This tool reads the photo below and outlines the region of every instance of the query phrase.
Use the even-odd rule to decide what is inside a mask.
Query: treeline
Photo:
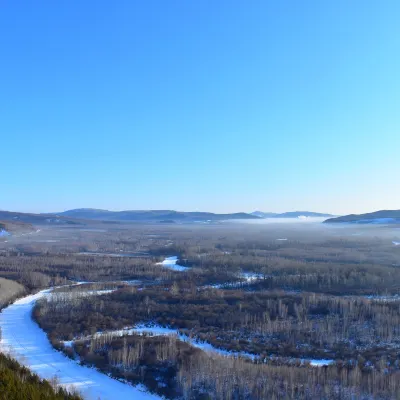
[[[101,342],[79,342],[74,350],[64,349],[72,357],[77,356],[101,369],[134,382],[142,382],[158,393],[188,399],[219,399],[223,400],[256,399],[399,399],[400,300],[382,301],[364,298],[370,294],[396,294],[400,292],[399,249],[379,238],[359,239],[322,238],[318,232],[298,232],[299,240],[276,241],[281,235],[265,228],[239,228],[212,226],[201,228],[127,228],[110,232],[72,233],[73,239],[59,244],[43,245],[31,243],[0,254],[0,276],[14,279],[30,289],[63,284],[76,280],[105,282],[129,280],[139,280],[145,283],[139,288],[122,284],[88,285],[86,289],[117,288],[114,293],[88,297],[80,294],[81,287],[39,302],[33,314],[55,346],[61,347],[60,341],[94,334],[99,331],[119,329],[139,323],[155,323],[174,328],[220,348],[237,352],[243,351],[258,355],[257,362],[208,355],[181,342],[165,338],[132,337],[123,339],[112,338]],[[132,251],[148,253],[145,257],[137,258],[75,254],[88,251]],[[175,272],[156,264],[163,256],[179,255],[179,264],[191,267],[185,272]],[[337,364],[321,368],[312,368],[299,361],[305,358],[335,358]],[[212,289],[207,286],[225,284],[227,289]],[[245,273],[257,273],[257,279],[247,279]]]
[[[189,280],[198,286],[218,284],[237,284],[246,290],[297,290],[341,295],[356,294],[394,294],[400,292],[400,275],[398,271],[398,249],[377,238],[366,240],[329,239],[321,240],[318,236],[306,238],[305,242],[294,240],[279,242],[270,238],[262,239],[265,233],[252,230],[230,231],[225,227],[215,226],[201,229],[177,228],[154,228],[146,230],[142,227],[104,232],[83,232],[70,231],[76,238],[49,244],[55,249],[44,252],[43,243],[31,243],[17,246],[0,254],[0,276],[15,280],[31,289],[63,284],[71,280],[99,281],[139,279],[153,281]],[[169,255],[179,255],[181,264],[192,268],[184,273],[172,271],[154,264]],[[81,251],[135,252],[148,255],[139,258],[76,254]],[[244,272],[259,274],[263,278],[249,283],[239,275]]]
[[[180,256],[184,265],[192,267],[193,280],[205,284],[217,284],[233,282],[242,283],[242,287],[247,290],[298,290],[339,295],[360,294],[395,294],[400,292],[400,275],[396,266],[389,265],[361,263],[340,263],[333,258],[329,261],[319,261],[289,258],[277,255],[266,257],[247,255],[236,253],[213,255],[189,256],[184,253]],[[260,275],[261,279],[249,283],[239,277],[239,273],[248,272]]]
[[[188,335],[192,335],[219,348],[237,352],[247,352],[258,355],[263,359],[268,359],[271,354],[281,357],[313,358],[356,359],[363,364],[377,365],[384,354],[389,362],[396,366],[400,361],[397,350],[400,345],[400,301],[383,302],[364,298],[331,296],[311,293],[287,293],[280,291],[256,293],[230,290],[204,289],[199,290],[190,282],[183,282],[170,285],[151,286],[138,289],[134,287],[123,287],[113,293],[90,297],[74,296],[73,292],[66,297],[58,295],[40,300],[34,311],[34,316],[53,341],[66,340],[100,331],[119,329],[139,323],[153,323],[178,329]]]
[[[397,399],[400,394],[400,372],[394,371],[384,363],[374,369],[355,364],[339,364],[319,368],[311,367],[306,363],[288,366],[253,363],[243,358],[235,358],[206,353],[187,344],[172,336],[148,336],[136,335],[121,337],[102,335],[93,339],[76,342],[73,349],[66,349],[71,357],[79,356],[84,363],[95,366],[102,371],[136,384],[141,382],[151,391],[171,399],[180,398],[187,400],[232,400],[236,399],[251,400],[280,399],[325,399],[350,400],[371,398],[376,399]]]
[[[8,279],[0,278],[0,310],[10,303],[12,300],[21,295],[25,292],[25,288],[21,285],[16,282],[12,281]]]
[[[41,379],[36,375],[32,374],[27,368],[20,366],[18,362],[0,353],[0,399],[9,400],[83,400],[78,394],[72,394],[61,388],[51,384],[47,381]]]
[[[11,253],[7,254],[0,254],[0,276],[17,281],[31,290],[46,287],[58,285],[64,285],[71,281],[79,280],[82,281],[102,281],[125,280],[133,280],[138,279],[152,281],[178,279],[179,273],[162,267],[156,264],[158,258],[153,258],[105,257],[93,255],[47,254],[29,255]]]

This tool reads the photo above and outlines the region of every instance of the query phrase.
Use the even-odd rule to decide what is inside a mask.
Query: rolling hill
[[[266,212],[257,211],[250,213],[253,215],[257,216],[261,218],[289,218],[310,217],[333,217],[333,215],[332,214],[303,211],[286,212],[282,213],[276,213]]]
[[[381,224],[396,223],[400,223],[400,210],[382,210],[363,214],[352,214],[335,218],[328,219],[323,223],[348,223],[371,224]]]
[[[260,217],[245,213],[241,213],[219,214],[207,212],[183,212],[171,210],[138,210],[116,211],[103,210],[99,209],[81,208],[83,209],[75,209],[57,213],[57,216],[74,218],[79,219],[93,220],[110,221],[133,222],[160,222],[164,221],[173,222],[219,221],[226,220],[249,219],[257,219]]]
[[[71,218],[64,217],[52,214],[36,214],[30,213],[14,212],[4,211],[0,210],[0,221],[9,223],[11,222],[16,224],[21,223],[37,225],[49,225],[72,224],[78,224],[81,222],[76,221]]]

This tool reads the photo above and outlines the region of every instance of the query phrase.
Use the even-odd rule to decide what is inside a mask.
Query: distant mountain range
[[[400,210],[382,210],[374,212],[362,214],[352,214],[335,218],[328,219],[323,223],[347,223],[370,224],[379,224],[400,223]]]
[[[42,225],[47,224],[45,225],[60,224],[79,224],[79,221],[74,221],[70,219],[56,216],[52,214],[41,214],[25,213],[17,212],[1,211],[0,209],[0,221],[16,222],[14,223],[20,222],[30,224]]]
[[[146,221],[163,222],[196,222],[229,220],[242,219],[258,219],[259,217],[254,215],[240,212],[240,213],[219,214],[206,212],[182,212],[171,210],[139,210],[117,211],[113,211],[98,209],[82,208],[84,209],[75,209],[57,213],[57,216],[82,219],[109,221],[134,222]]]
[[[204,223],[228,220],[254,220],[268,218],[290,218],[313,217],[330,217],[333,215],[305,211],[301,211],[281,213],[267,213],[258,211],[251,213],[240,212],[223,214],[207,212],[184,212],[172,210],[140,210],[112,211],[100,209],[83,208],[64,211],[57,213],[52,213],[40,214],[0,211],[0,221],[6,221],[26,223],[36,225],[83,225],[91,221],[111,223],[147,222],[158,223],[193,223],[200,222]]]
[[[291,218],[312,217],[333,217],[333,215],[331,214],[324,213],[320,213],[305,211],[283,212],[285,213],[276,213],[266,212],[256,211],[251,213],[251,214],[260,218]]]

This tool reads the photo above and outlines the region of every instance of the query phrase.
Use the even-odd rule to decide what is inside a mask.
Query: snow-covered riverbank
[[[9,353],[21,363],[44,379],[51,379],[56,376],[61,385],[78,389],[86,400],[115,400],[118,393],[118,400],[132,399],[139,400],[160,400],[159,396],[149,394],[139,387],[134,387],[111,378],[93,369],[82,366],[53,349],[45,334],[31,318],[32,310],[36,301],[49,294],[51,290],[45,290],[33,295],[27,296],[15,302],[0,313],[0,326],[2,330],[2,338],[0,342],[0,350],[5,353]]]
[[[142,334],[146,334],[154,336],[165,336],[172,335],[177,337],[178,339],[204,351],[214,353],[225,356],[242,357],[250,358],[254,360],[258,356],[244,352],[232,352],[215,347],[209,343],[198,340],[182,334],[176,329],[167,328],[156,325],[151,326],[139,325],[132,328],[125,328],[120,330],[100,332],[88,337],[76,338],[75,340],[88,340],[94,338],[98,338],[102,336],[113,337],[120,337],[128,335]],[[63,344],[68,347],[71,346],[74,341],[67,341]]]
[[[91,336],[79,338],[71,341],[65,341],[64,344],[67,347],[71,347],[74,341],[79,340],[89,340],[93,338],[99,338],[102,336],[107,336],[108,338],[115,337],[120,337],[128,335],[142,334],[146,334],[154,336],[166,336],[171,335],[175,336],[180,340],[189,344],[206,352],[216,354],[227,357],[240,358],[247,358],[254,361],[261,360],[259,355],[253,354],[246,352],[238,352],[230,351],[218,348],[207,342],[201,341],[180,333],[177,329],[168,328],[157,325],[148,326],[144,325],[140,325],[131,328],[129,327],[123,329],[112,331],[99,332]],[[318,367],[331,364],[335,361],[331,359],[295,359],[298,361],[305,362],[309,362],[311,366],[315,366]],[[275,357],[272,355],[271,359]]]

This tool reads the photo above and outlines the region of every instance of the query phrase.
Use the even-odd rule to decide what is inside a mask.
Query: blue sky
[[[361,212],[387,208],[400,209],[400,73],[400,1],[341,0],[325,1],[150,0],[88,1],[70,0],[16,1],[6,0],[0,4],[0,136],[1,156],[0,209],[36,212],[85,207],[116,209],[164,209],[221,211],[274,211],[307,210],[337,213]]]

